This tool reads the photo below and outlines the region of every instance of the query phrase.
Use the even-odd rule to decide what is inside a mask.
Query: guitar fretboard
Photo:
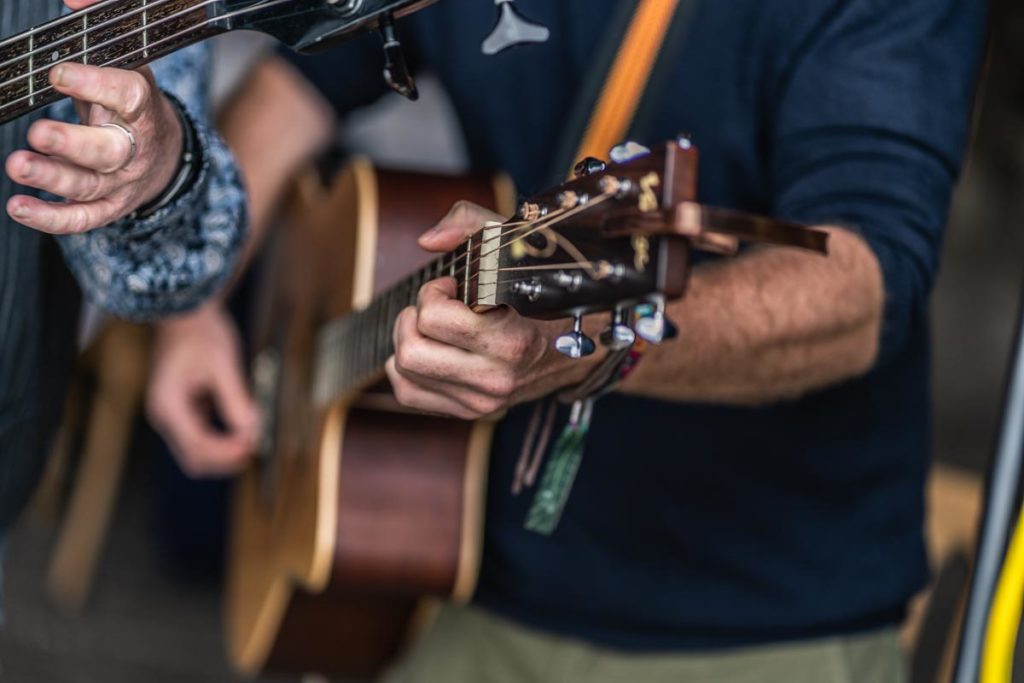
[[[48,72],[59,63],[68,62],[125,68],[134,68],[220,32],[211,22],[209,8],[213,0],[107,0],[88,9],[65,16],[0,42],[0,125],[55,101],[62,96],[49,85]]]
[[[467,306],[476,307],[495,289],[485,272],[491,267],[488,256],[496,257],[499,250],[496,241],[482,248],[481,236],[477,236],[454,251],[437,259],[376,297],[367,307],[325,325],[319,333],[315,368],[314,400],[321,405],[365,387],[380,378],[387,360],[394,352],[393,337],[394,322],[403,309],[416,304],[420,288],[429,281],[447,276],[455,278],[458,288],[458,296]],[[489,237],[485,231],[483,239],[494,240],[501,232],[500,228]]]

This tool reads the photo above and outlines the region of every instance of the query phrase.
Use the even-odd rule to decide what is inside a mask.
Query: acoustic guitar
[[[392,324],[400,310],[413,303],[422,284],[437,277],[455,277],[461,300],[482,315],[500,305],[540,319],[574,318],[594,312],[625,312],[643,304],[647,316],[659,316],[665,300],[684,295],[692,249],[733,252],[740,238],[826,251],[826,234],[792,225],[694,205],[697,152],[686,140],[665,144],[634,159],[609,165],[590,159],[580,164],[576,179],[515,206],[511,184],[503,179],[440,177],[376,170],[367,161],[353,160],[332,182],[311,171],[300,180],[286,223],[267,252],[266,291],[259,308],[253,369],[255,392],[268,420],[258,459],[237,485],[226,609],[230,659],[246,674],[275,670],[361,676],[377,674],[416,633],[436,599],[469,600],[474,590],[481,553],[484,497],[492,421],[463,422],[403,410],[389,393],[382,369],[392,351]],[[469,200],[514,217],[502,225],[488,225],[453,253],[429,258],[415,245],[418,235],[442,216],[455,200]],[[561,346],[572,353],[587,352],[578,331],[568,331]]]
[[[62,97],[49,83],[48,72],[59,63],[68,62],[133,69],[211,37],[233,30],[251,30],[269,34],[296,51],[312,53],[356,34],[374,30],[381,31],[387,65],[385,76],[391,86],[404,95],[415,97],[415,87],[407,69],[400,44],[395,35],[394,19],[431,4],[437,0],[106,0],[0,41],[0,125],[54,102]]]

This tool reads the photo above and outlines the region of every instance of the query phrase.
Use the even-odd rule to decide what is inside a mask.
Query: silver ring
[[[120,171],[132,163],[136,156],[138,147],[136,138],[133,132],[126,126],[116,123],[110,123],[100,124],[100,127],[113,128],[121,131],[127,136],[130,143],[130,150],[127,160],[116,170]]]

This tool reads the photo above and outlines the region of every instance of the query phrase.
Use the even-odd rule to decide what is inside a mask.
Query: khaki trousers
[[[402,661],[382,679],[382,683],[901,683],[906,680],[904,659],[895,628],[856,635],[708,653],[638,655],[622,653],[531,630],[477,608],[443,607],[434,625],[421,637]]]

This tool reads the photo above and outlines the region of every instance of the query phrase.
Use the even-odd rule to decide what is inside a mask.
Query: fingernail
[[[451,231],[451,228],[447,226],[443,223],[439,223],[422,235],[421,239],[428,241],[435,241],[445,235],[446,233]]]
[[[74,72],[63,65],[58,65],[53,71],[53,78],[55,85],[66,87],[73,85],[75,78]]]
[[[17,205],[10,214],[16,218],[27,218],[30,214],[30,210],[24,205]]]
[[[63,145],[64,140],[62,135],[55,130],[50,130],[46,138],[46,144],[49,150],[58,149]]]
[[[22,177],[26,179],[31,178],[33,174],[34,170],[34,166],[32,162],[27,161],[23,164],[22,173]]]

